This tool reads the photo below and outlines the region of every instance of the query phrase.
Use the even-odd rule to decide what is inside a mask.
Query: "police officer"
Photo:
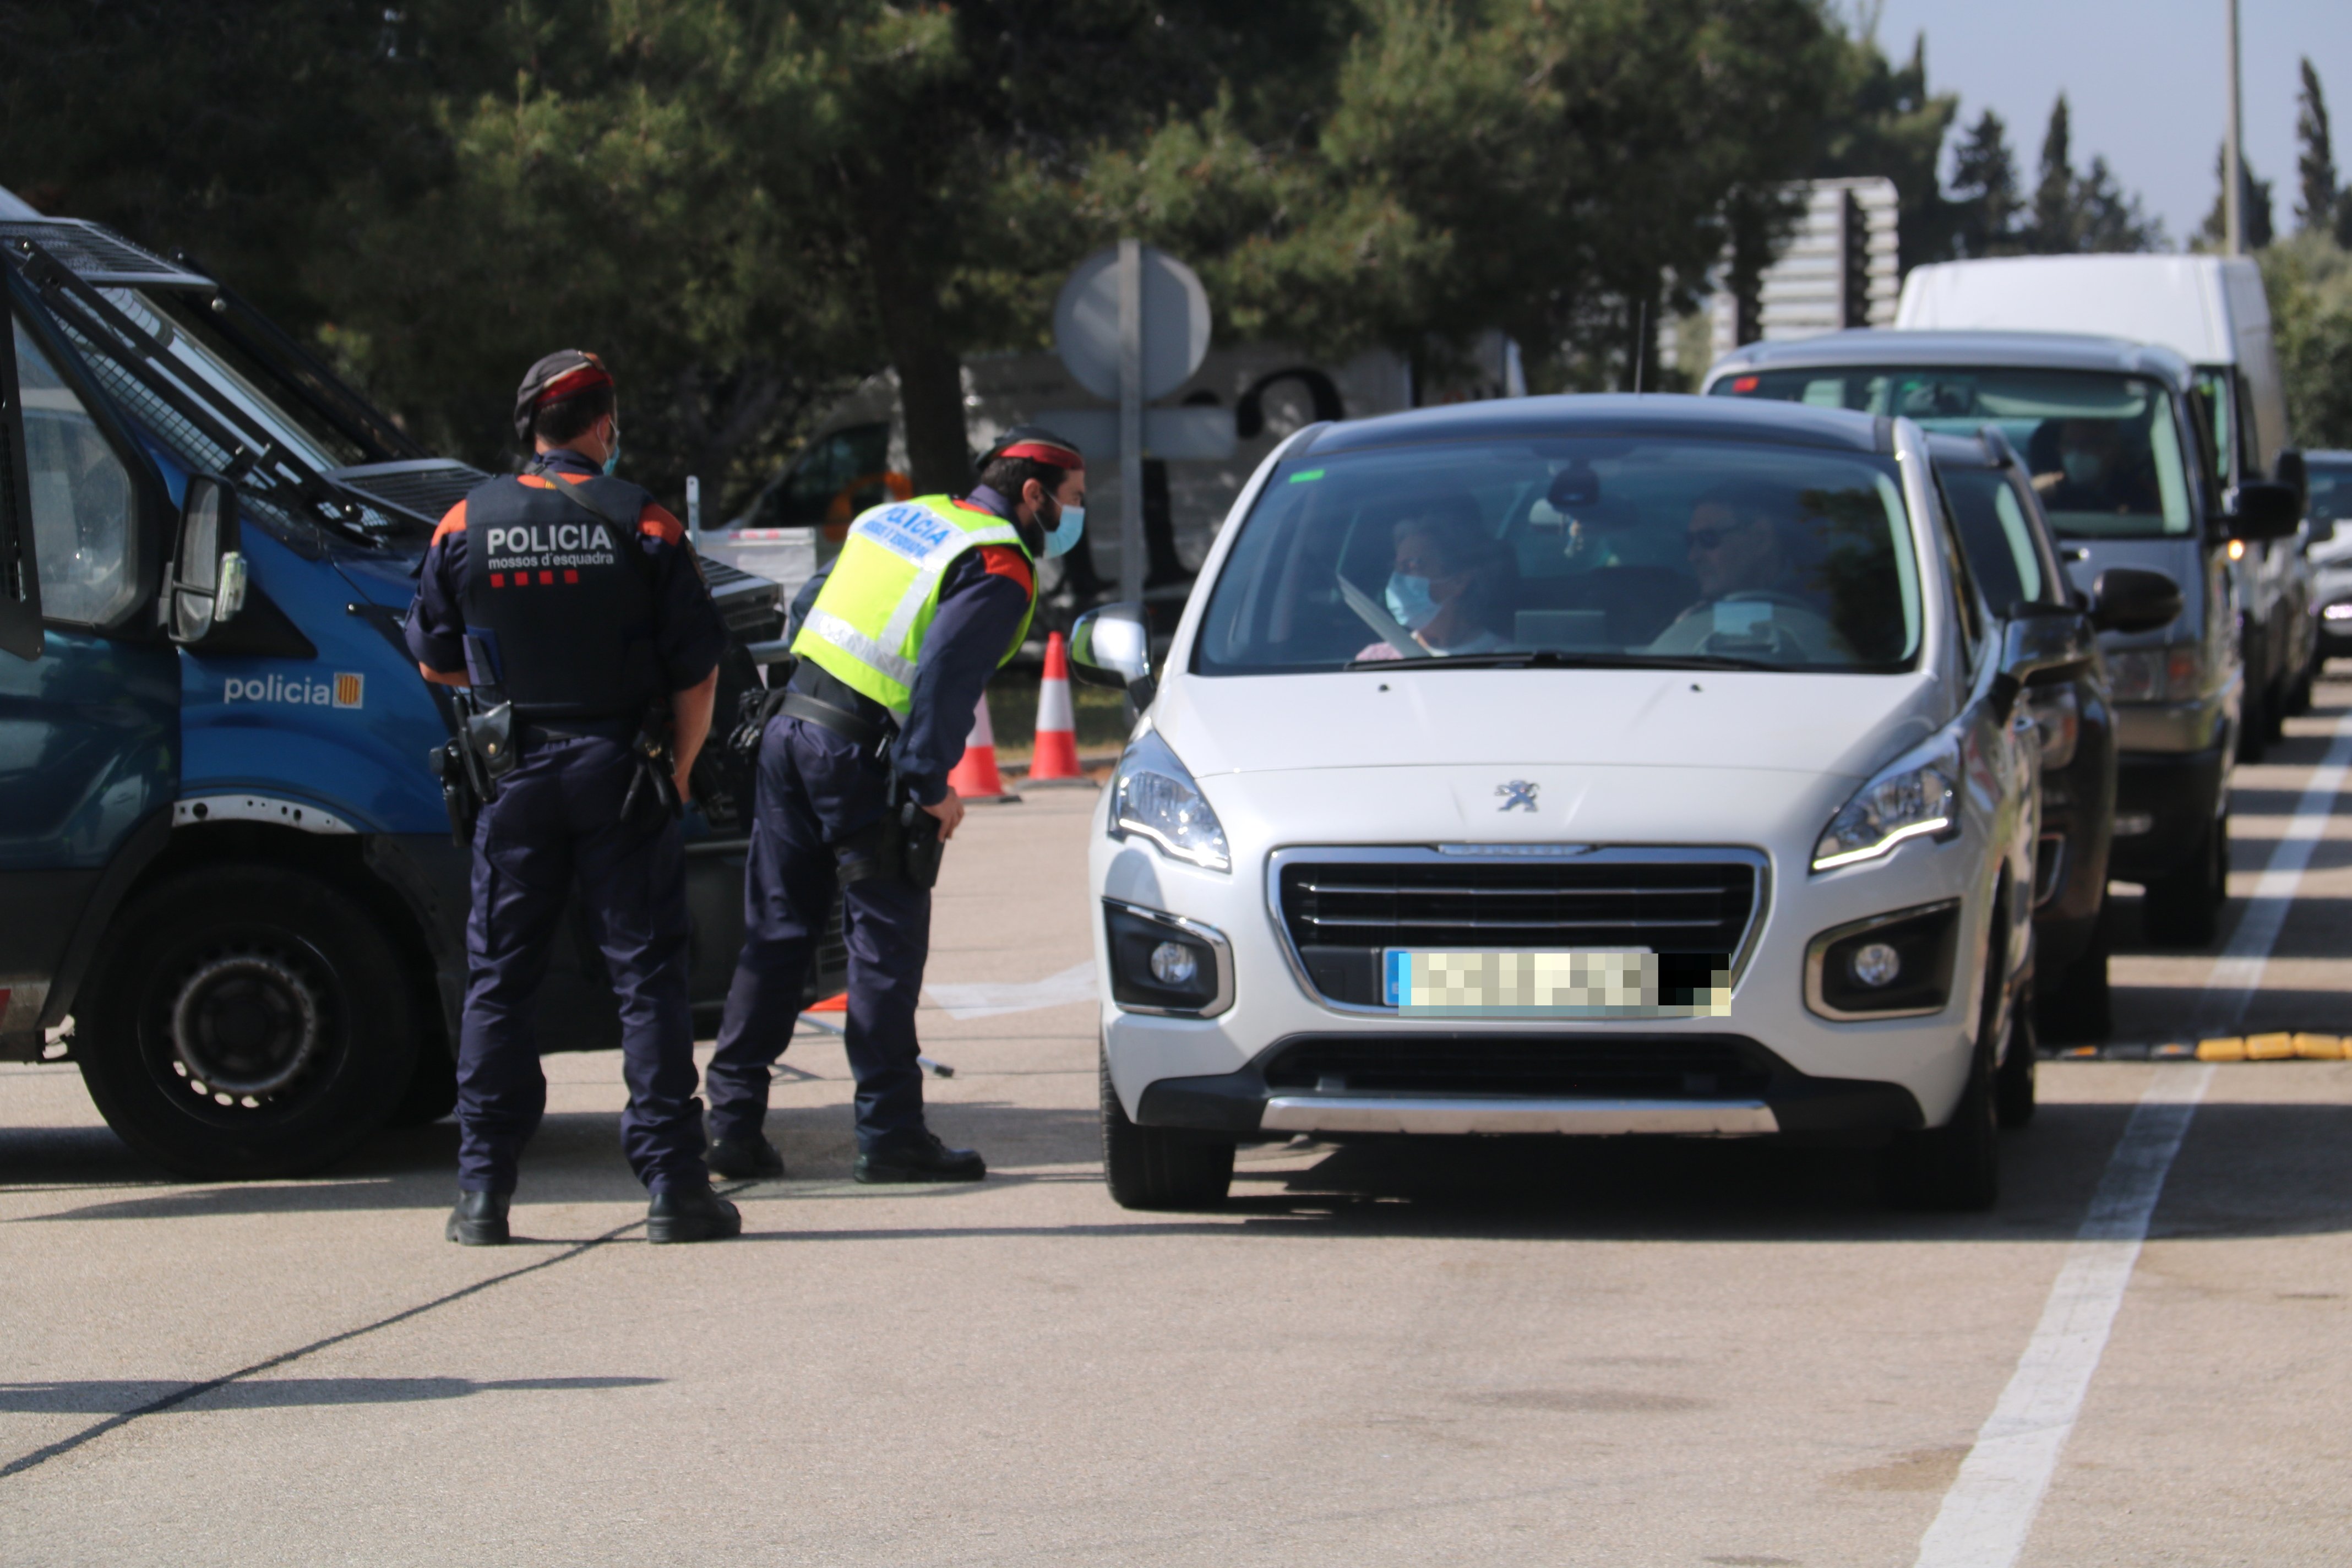
[[[629,1105],[621,1121],[625,1151],[651,1194],[648,1241],[698,1241],[738,1235],[740,1215],[709,1185],[693,1058],[683,847],[674,805],[709,731],[724,628],[677,521],[638,486],[610,477],[620,452],[613,379],[595,355],[563,350],[534,363],[517,392],[515,431],[536,453],[524,472],[478,485],[438,523],[407,623],[408,646],[428,682],[471,689],[488,716],[477,752],[499,777],[475,826],[467,942],[469,972],[457,1063],[461,1194],[445,1233],[464,1245],[503,1245],[520,1151],[541,1121],[546,1095],[533,1026],[534,1000],[575,880],[619,998]],[[672,736],[665,757],[655,737],[665,709]]]
[[[1023,426],[1005,435],[982,459],[978,487],[962,499],[940,494],[877,507],[857,518],[827,576],[805,588],[793,608],[803,624],[791,647],[800,661],[759,748],[756,810],[745,889],[747,933],[705,1084],[711,1104],[711,1169],[728,1176],[782,1175],[782,1157],[762,1132],[772,1067],[793,1034],[808,968],[839,888],[849,982],[845,1042],[856,1081],[856,1180],[871,1184],[981,1180],[986,1165],[977,1152],[946,1147],[925,1125],[915,1016],[929,946],[929,883],[906,874],[899,826],[919,809],[949,837],[965,811],[946,776],[962,752],[986,680],[1022,647],[1036,604],[1036,562],[1069,551],[1084,528],[1085,473],[1078,448],[1045,429]]]

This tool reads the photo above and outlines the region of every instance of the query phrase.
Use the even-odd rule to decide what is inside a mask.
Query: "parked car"
[[[2041,827],[2034,874],[2035,1026],[2040,1040],[2079,1042],[2105,1039],[2111,1024],[2105,910],[2117,779],[2112,689],[2103,661],[2090,658],[2029,687],[2023,700],[2041,736]],[[1931,435],[1928,446],[1969,572],[1989,605],[2002,616],[2081,616],[2085,636],[2093,629],[2139,630],[2169,623],[2180,611],[2180,592],[2169,577],[2126,567],[2110,568],[2099,577],[2096,602],[2072,587],[2061,564],[2061,552],[2021,460],[1997,425],[1971,436]]]
[[[2107,570],[2126,566],[2165,574],[2182,590],[2183,612],[2166,627],[2103,633],[2101,641],[2116,705],[2119,764],[2112,874],[2145,887],[2144,924],[2148,939],[2162,945],[2200,946],[2212,941],[2226,892],[2229,780],[2237,748],[2243,686],[2238,591],[2229,570],[2233,545],[2292,536],[2299,529],[2299,497],[2294,487],[2249,479],[2225,494],[2213,459],[2194,371],[2170,350],[2112,339],[2032,332],[1850,331],[1738,350],[1709,370],[1705,390],[1718,396],[1819,404],[1916,420],[1927,429],[1972,432],[1994,423],[2021,455],[2053,528],[2063,542],[2069,580],[2087,595]]]
[[[1916,424],[1834,410],[1659,396],[1534,398],[1307,427],[1259,467],[1207,561],[1155,683],[1139,606],[1109,606],[1079,621],[1073,662],[1087,679],[1125,685],[1143,713],[1098,811],[1093,852],[1108,1184],[1127,1206],[1211,1205],[1226,1194],[1237,1142],[1265,1138],[1504,1133],[1878,1136],[1892,1193],[1916,1203],[1982,1207],[1996,1196],[1995,1122],[2031,1115],[2032,1059],[2013,1028],[2028,988],[2039,741],[2017,701],[2020,682],[2091,651],[2063,617],[1993,623],[1970,584]]]
[[[2352,656],[2352,530],[2341,526],[2352,518],[2352,451],[2317,450],[2305,454],[2308,525],[2312,537],[2311,553],[2316,571],[2313,603],[2319,658]]]
[[[2096,255],[1990,258],[1921,266],[1907,276],[1895,315],[1899,331],[2013,330],[2105,335],[2171,348],[2190,363],[2221,488],[2226,491],[2251,481],[2291,477],[2281,458],[2289,449],[2287,409],[2264,288],[2253,259],[2214,256]],[[2240,590],[2246,684],[2239,755],[2254,762],[2281,732],[2284,717],[2307,708],[2315,647],[2312,617],[2314,571],[2300,534],[2265,540],[2240,539],[2230,566]]]

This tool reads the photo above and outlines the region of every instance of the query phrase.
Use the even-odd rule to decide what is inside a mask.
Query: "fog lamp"
[[[1874,989],[1881,988],[1890,984],[1898,976],[1902,965],[1901,955],[1894,946],[1883,942],[1873,942],[1854,949],[1849,960],[1850,973],[1859,984]]]
[[[1150,956],[1150,964],[1153,976],[1162,984],[1172,986],[1187,986],[1198,973],[1198,960],[1194,950],[1187,945],[1172,942],[1161,942],[1153,948]]]

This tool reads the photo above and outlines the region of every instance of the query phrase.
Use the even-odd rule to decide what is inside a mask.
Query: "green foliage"
[[[2014,157],[2008,143],[2005,122],[1993,110],[1986,109],[1956,152],[1953,188],[1954,205],[1959,208],[1954,234],[1955,251],[1960,257],[1979,258],[2019,254],[2024,247],[2015,229],[2022,205]]]
[[[2063,91],[2054,101],[2041,154],[2039,176],[2023,239],[2025,249],[2041,254],[2142,252],[2165,248],[2165,237],[2160,220],[2147,218],[2137,196],[2122,190],[2102,155],[2095,155],[2087,170],[2078,173],[2072,164],[2070,111]]]
[[[1931,94],[1927,83],[1925,34],[1916,37],[1908,63],[1895,68],[1867,29],[1840,50],[1838,76],[1826,98],[1821,148],[1808,172],[1817,177],[1882,176],[1893,181],[1899,195],[1898,247],[1906,266],[1953,256],[1966,215],[1964,205],[1945,196],[1939,173],[1945,139],[1959,110],[1956,93]]]
[[[2315,447],[2352,448],[2352,257],[2326,233],[2308,230],[2275,243],[2259,255],[2286,391],[2291,431],[2298,444]]]
[[[2256,252],[2268,247],[2275,237],[2273,181],[2258,178],[2242,156],[2241,164],[2241,215],[2245,249]],[[2227,153],[2226,142],[2217,150],[2214,166],[2216,184],[2215,200],[2201,226],[2200,236],[2207,248],[2218,248],[2226,237],[2226,215],[2223,184]]]

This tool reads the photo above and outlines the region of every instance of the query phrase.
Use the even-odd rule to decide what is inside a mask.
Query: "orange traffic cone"
[[[1094,784],[1080,768],[1076,749],[1074,712],[1066,648],[1062,635],[1056,631],[1049,636],[1039,694],[1033,757],[1024,787],[1037,785],[1067,786]]]
[[[1015,802],[1019,798],[1005,788],[999,769],[985,690],[977,703],[975,721],[963,753],[948,778],[948,784],[967,804],[983,802]]]
[[[845,991],[810,1004],[803,1011],[810,1013],[825,1013],[846,1012],[847,994]]]

